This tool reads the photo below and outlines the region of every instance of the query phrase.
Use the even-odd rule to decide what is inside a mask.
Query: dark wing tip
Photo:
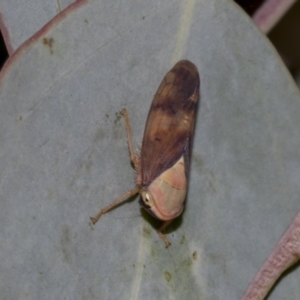
[[[179,66],[184,66],[188,68],[193,69],[196,71],[197,71],[197,66],[196,68],[195,64],[188,60],[181,60],[177,62],[174,66],[174,67]]]
[[[187,60],[179,60],[174,66],[171,71],[172,72],[176,74],[176,82],[173,82],[182,88],[179,89],[185,90],[185,94],[188,98],[192,97],[196,95],[195,99],[196,103],[198,99],[197,95],[199,93],[200,83],[199,73],[197,67],[191,61]]]
[[[174,65],[173,69],[181,69],[179,68],[187,69],[192,74],[199,79],[199,75],[198,70],[195,64],[188,60],[180,60]]]

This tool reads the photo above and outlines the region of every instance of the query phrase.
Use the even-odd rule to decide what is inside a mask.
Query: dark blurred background
[[[8,58],[8,54],[4,41],[3,36],[1,30],[0,33],[0,69],[1,69],[3,65]]]

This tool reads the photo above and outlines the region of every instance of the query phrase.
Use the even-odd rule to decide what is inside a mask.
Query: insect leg
[[[101,216],[106,213],[113,208],[123,201],[139,192],[140,188],[141,187],[137,186],[136,187],[132,189],[127,191],[120,196],[116,199],[110,204],[105,207],[98,212],[98,214],[93,217],[90,217],[91,222],[94,224],[98,221]]]
[[[157,232],[160,238],[164,241],[166,248],[168,248],[171,244],[167,237],[162,233],[166,228],[172,221],[173,220],[167,220],[169,221],[165,221],[161,227],[157,230]]]
[[[128,146],[130,155],[130,158],[134,166],[135,170],[137,170],[139,161],[139,157],[134,153],[132,145],[132,141],[130,125],[128,116],[127,111],[126,109],[122,109],[122,111],[120,112],[123,116],[125,121],[125,125],[127,137]]]

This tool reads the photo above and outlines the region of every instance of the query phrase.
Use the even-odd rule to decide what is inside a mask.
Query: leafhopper
[[[155,95],[149,111],[144,133],[140,155],[135,154],[132,146],[131,131],[127,112],[124,108],[120,113],[124,116],[130,158],[136,171],[136,186],[120,196],[107,206],[100,210],[98,214],[91,218],[92,223],[95,224],[101,216],[113,208],[121,202],[134,195],[140,193],[140,205],[152,215],[165,222],[157,231],[167,247],[171,244],[163,232],[173,219],[179,216],[183,212],[187,192],[190,162],[192,141],[199,97],[199,90],[200,82],[198,70],[194,64],[187,60],[181,60],[166,74],[159,87]]]

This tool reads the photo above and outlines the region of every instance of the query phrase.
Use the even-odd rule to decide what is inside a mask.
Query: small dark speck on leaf
[[[119,113],[117,113],[115,114],[116,118],[114,122],[115,125],[119,122],[121,118],[121,114]]]
[[[194,251],[192,255],[193,260],[197,260],[197,251]]]
[[[52,38],[43,38],[43,44],[45,45],[49,45],[49,47],[52,47],[53,45],[54,39]]]
[[[51,55],[53,53],[53,49],[54,39],[52,37],[48,38],[44,37],[46,38],[43,38],[43,43],[44,45],[49,47]]]

